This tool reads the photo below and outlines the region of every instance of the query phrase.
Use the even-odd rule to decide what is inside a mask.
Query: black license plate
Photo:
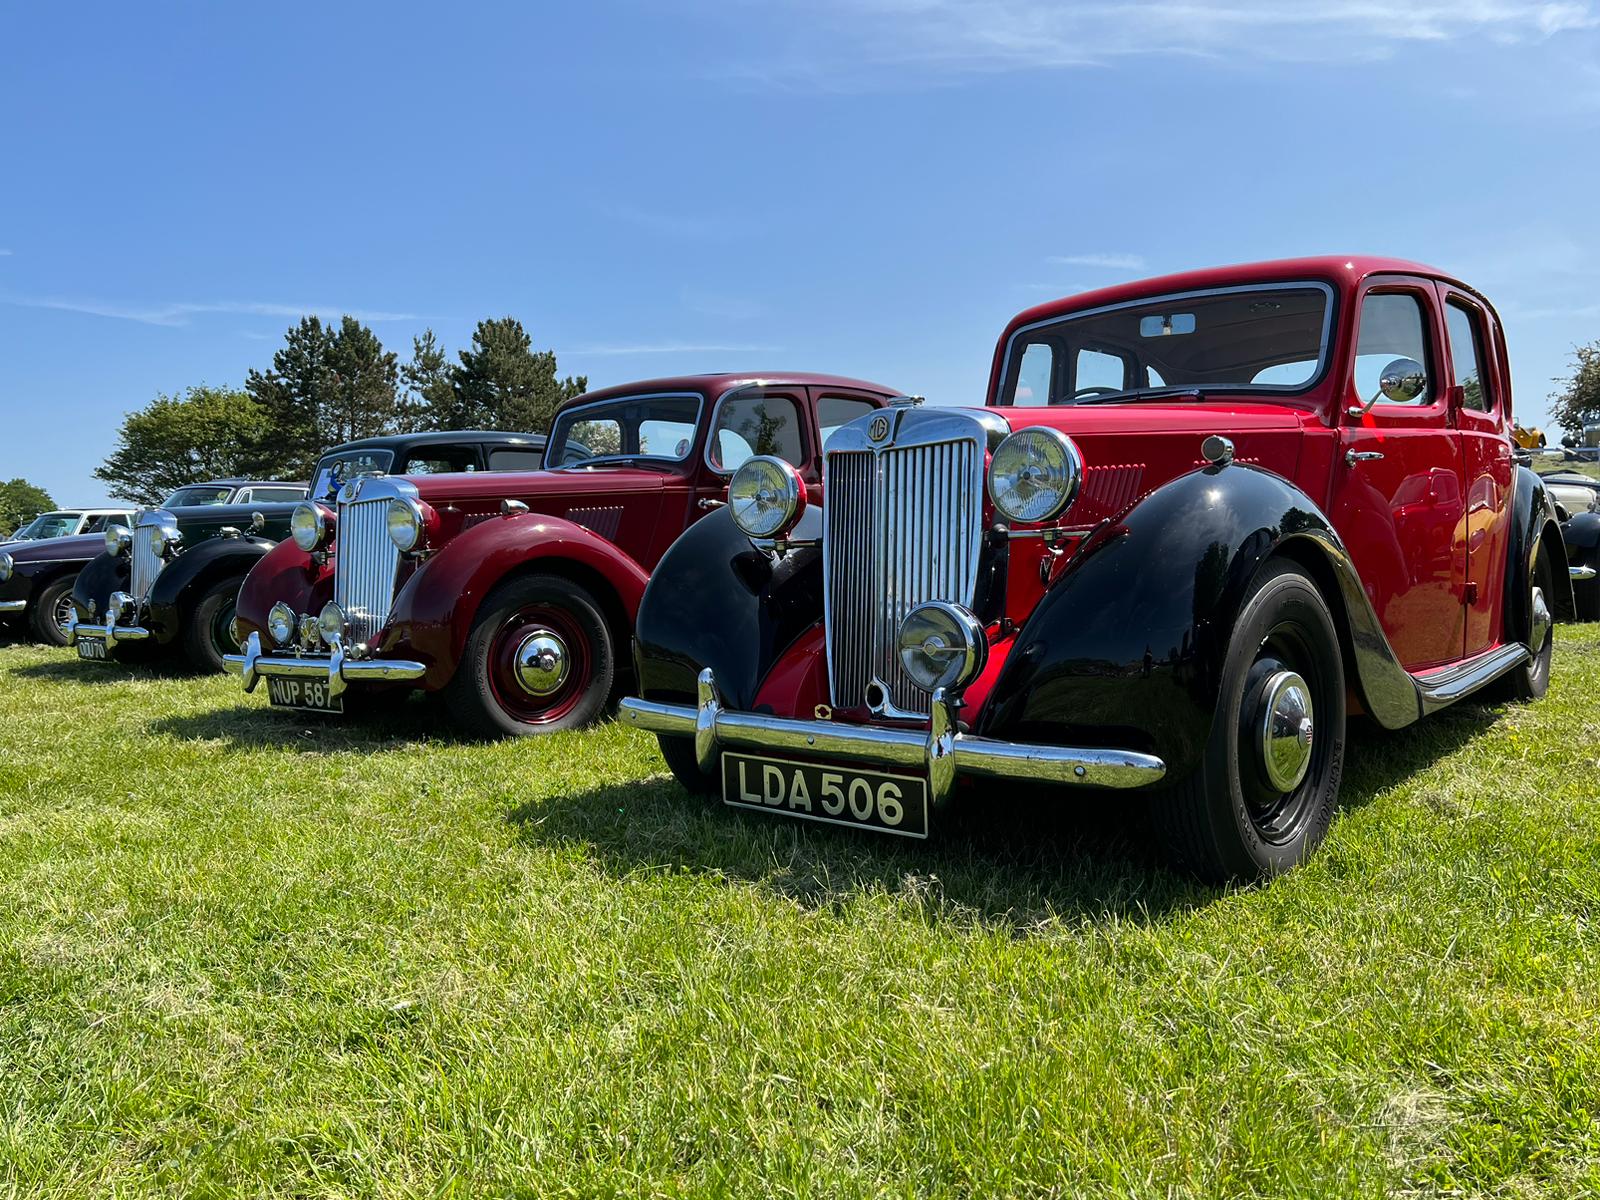
[[[77,653],[79,658],[84,660],[103,661],[107,660],[107,653],[105,640],[96,638],[88,638],[80,636],[76,641]]]
[[[722,758],[723,799],[727,805],[918,838],[928,837],[927,781],[915,777],[725,752]]]
[[[333,695],[326,679],[283,677],[268,677],[268,697],[271,705],[277,707],[332,713],[343,713],[343,695]]]

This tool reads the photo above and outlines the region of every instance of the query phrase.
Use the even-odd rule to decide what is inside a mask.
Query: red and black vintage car
[[[565,404],[553,422],[541,469],[507,474],[365,475],[345,482],[334,503],[308,503],[295,512],[292,534],[251,571],[239,595],[237,632],[242,652],[226,659],[249,692],[264,678],[273,705],[341,712],[352,694],[422,690],[440,693],[450,714],[467,730],[492,737],[579,727],[606,711],[629,666],[633,619],[653,566],[684,529],[723,502],[729,477],[753,455],[783,462],[796,478],[820,490],[822,446],[839,428],[883,406],[894,393],[875,384],[821,375],[707,375],[655,380],[593,392]]]
[[[921,837],[960,781],[1026,780],[1073,789],[1142,790],[1178,856],[1204,877],[1266,877],[1304,858],[1324,836],[1334,811],[1351,712],[1394,730],[1492,685],[1522,700],[1542,696],[1549,680],[1552,619],[1570,615],[1574,599],[1554,510],[1536,474],[1514,462],[1506,346],[1493,306],[1465,284],[1424,266],[1371,258],[1314,258],[1194,272],[1107,289],[1034,308],[1011,321],[995,350],[987,406],[977,410],[901,405],[855,420],[828,444],[821,512],[808,483],[780,461],[752,458],[730,482],[730,509],[692,527],[657,566],[636,619],[638,698],[622,702],[623,719],[655,733],[677,778],[737,806]]]

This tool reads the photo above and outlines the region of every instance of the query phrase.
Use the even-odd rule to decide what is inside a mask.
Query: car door
[[[1474,296],[1446,284],[1439,285],[1450,364],[1449,402],[1460,433],[1467,509],[1462,530],[1466,561],[1464,654],[1470,655],[1489,649],[1501,639],[1498,621],[1503,605],[1502,587],[1509,544],[1514,463],[1506,411],[1506,373],[1489,311]]]
[[[815,434],[811,428],[805,388],[749,386],[734,388],[720,396],[713,410],[707,433],[695,499],[688,518],[690,522],[725,501],[728,480],[744,461],[755,455],[774,455],[797,466],[809,488],[815,478],[820,487],[820,476],[816,475]]]
[[[1346,379],[1331,514],[1394,651],[1408,670],[1423,670],[1460,659],[1464,651],[1465,519],[1460,442],[1449,403],[1436,292],[1431,282],[1407,277],[1376,277],[1364,284],[1356,305],[1357,328]],[[1423,390],[1408,402],[1397,403],[1380,395],[1378,382],[1388,365],[1409,358],[1424,366]]]

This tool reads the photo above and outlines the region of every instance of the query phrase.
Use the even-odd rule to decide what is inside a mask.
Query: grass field
[[[1080,802],[1012,796],[963,815],[942,841],[918,846],[740,815],[690,799],[665,776],[651,741],[615,726],[526,744],[473,745],[439,738],[422,703],[384,725],[344,726],[272,714],[230,680],[91,666],[35,647],[0,647],[0,1178],[11,1195],[951,1195],[1600,1195],[1600,675],[1600,626],[1561,629],[1551,697],[1534,708],[1460,707],[1398,736],[1358,733],[1347,757],[1344,811],[1314,863],[1263,890],[1214,892],[1166,873],[1125,824],[1086,819]]]

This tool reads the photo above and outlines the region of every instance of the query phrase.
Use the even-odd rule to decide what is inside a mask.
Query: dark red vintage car
[[[341,712],[352,690],[424,690],[441,693],[449,711],[464,728],[483,735],[526,734],[580,726],[604,712],[629,667],[633,617],[653,566],[686,526],[723,503],[729,476],[753,455],[772,456],[820,492],[822,446],[837,429],[885,404],[894,393],[875,384],[821,375],[706,375],[654,380],[589,393],[562,406],[550,432],[542,470],[496,474],[362,475],[343,483],[335,506],[308,502],[293,515],[292,533],[250,572],[239,595],[235,636],[243,652],[226,658],[249,692],[264,678],[273,705]]]
[[[730,483],[730,509],[692,527],[657,566],[636,620],[639,697],[622,702],[622,718],[655,733],[678,779],[732,805],[921,837],[958,782],[1032,781],[1066,788],[1144,791],[1176,854],[1205,877],[1266,877],[1304,858],[1327,832],[1338,794],[1348,713],[1363,713],[1392,730],[1494,684],[1522,700],[1540,697],[1549,682],[1552,619],[1571,615],[1574,599],[1554,510],[1537,475],[1514,462],[1506,342],[1492,305],[1460,280],[1411,263],[1371,258],[1315,258],[1209,270],[1134,283],[1044,305],[1015,317],[999,339],[984,409],[895,405],[839,430],[824,456],[825,507],[783,463],[753,458]]]

